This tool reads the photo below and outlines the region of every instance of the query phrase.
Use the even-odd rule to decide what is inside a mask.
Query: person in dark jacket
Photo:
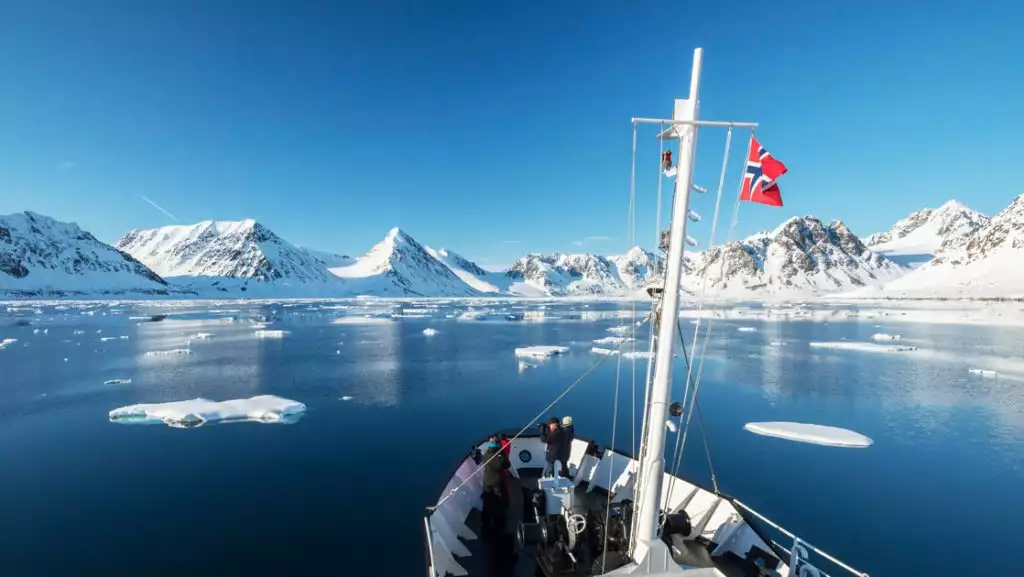
[[[489,440],[486,452],[483,457],[483,520],[484,528],[495,533],[504,532],[507,506],[507,497],[505,493],[505,485],[504,472],[509,466],[509,462],[505,457],[497,438],[492,436]]]
[[[567,416],[562,419],[563,442],[559,459],[562,464],[562,476],[569,477],[568,464],[571,453],[572,443],[575,437],[573,421],[572,416]]]
[[[540,434],[542,442],[546,443],[545,458],[545,467],[543,472],[543,476],[551,476],[555,475],[554,466],[555,461],[560,460],[562,455],[565,436],[560,424],[558,417],[551,417],[549,423],[540,425],[541,429]]]

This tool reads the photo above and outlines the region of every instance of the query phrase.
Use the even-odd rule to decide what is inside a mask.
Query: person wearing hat
[[[562,464],[562,468],[561,472],[562,476],[568,477],[568,464],[571,453],[572,444],[575,437],[573,421],[572,416],[565,416],[562,420],[562,424],[561,428],[563,432],[562,447],[561,445],[559,459]]]
[[[505,525],[505,516],[507,505],[507,497],[505,493],[505,485],[504,472],[509,466],[509,462],[505,457],[497,437],[491,436],[488,441],[486,450],[483,456],[483,514],[484,528],[499,533],[504,531]]]
[[[545,466],[542,475],[546,477],[555,475],[554,463],[560,459],[563,453],[564,433],[560,425],[560,421],[558,417],[552,416],[547,424],[540,424],[540,435],[542,442],[546,443],[545,458]]]

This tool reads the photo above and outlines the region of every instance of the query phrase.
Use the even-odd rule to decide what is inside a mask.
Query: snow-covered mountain
[[[226,292],[240,291],[281,292],[289,294],[307,291],[312,295],[329,295],[343,292],[343,284],[329,272],[326,264],[306,251],[291,244],[253,219],[239,221],[205,221],[192,225],[179,225],[131,231],[118,241],[117,248],[130,254],[172,282],[204,291],[207,287]]]
[[[550,255],[532,254],[519,258],[506,273],[511,282],[510,290],[523,294],[534,291],[554,296],[599,295],[622,295],[629,288],[619,276],[618,268],[609,258],[588,253],[572,254],[555,253]]]
[[[707,275],[707,294],[713,294],[720,289],[723,297],[734,298],[795,297],[841,291],[863,286],[878,285],[902,275],[906,270],[886,258],[869,250],[840,220],[826,225],[816,218],[807,216],[790,218],[771,233],[762,233],[718,247],[713,247],[700,254],[697,265],[684,284],[691,292],[699,293]]]
[[[990,218],[955,200],[951,200],[936,209],[926,208],[915,212],[895,224],[889,231],[871,234],[864,243],[875,252],[881,253],[901,264],[912,266],[925,263],[942,248],[948,244],[970,236],[986,224]]]
[[[499,294],[508,291],[508,283],[502,273],[489,272],[483,269],[470,260],[445,248],[435,250],[429,247],[424,247],[429,254],[447,266],[451,272],[473,289],[482,293],[493,294]]]
[[[626,254],[607,257],[615,265],[620,281],[630,290],[644,287],[654,279],[655,270],[664,271],[664,258],[660,255],[644,250],[638,246],[634,246]],[[688,272],[688,265],[692,265],[691,255],[687,254],[684,260],[684,272]]]
[[[49,217],[30,212],[0,216],[0,294],[7,296],[47,296],[124,294],[128,293],[169,294],[168,282],[131,256],[99,241],[73,223],[61,222]]]
[[[382,241],[377,244],[365,255],[358,258],[352,265],[331,268],[329,272],[349,282],[350,290],[358,294],[367,294],[383,296],[474,296],[481,293],[454,273],[447,262],[441,260],[410,236],[396,227],[392,229]]]
[[[347,266],[353,264],[355,259],[349,256],[325,251],[318,250],[306,247],[300,247],[307,253],[323,262],[329,268]]]
[[[901,278],[889,283],[879,291],[860,291],[859,296],[880,295],[894,297],[929,298],[1024,298],[1024,238],[1024,195],[1020,195],[1005,209],[972,234],[951,239],[937,252],[934,259]]]

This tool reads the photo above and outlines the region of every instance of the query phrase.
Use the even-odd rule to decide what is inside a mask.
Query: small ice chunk
[[[593,347],[591,350],[592,353],[604,355],[615,355],[619,354],[619,351],[611,349],[604,348],[598,347]]]
[[[186,355],[191,354],[190,348],[180,348],[176,349],[165,350],[155,351],[146,351],[143,356],[152,357],[172,356],[181,355]]]
[[[17,339],[13,338],[3,338],[5,339],[0,339],[0,349],[6,348],[7,347],[17,341]]]
[[[68,362],[69,359],[67,358],[63,358],[63,362]]]
[[[883,341],[900,340],[902,335],[895,334],[877,333],[872,335],[871,339],[877,341]]]
[[[561,346],[531,346],[527,347],[516,348],[514,353],[516,357],[527,357],[541,359],[547,359],[555,355],[564,354],[569,352],[569,347]]]
[[[997,372],[993,370],[973,368],[971,368],[968,373],[981,376],[988,378],[994,378],[998,376]]]
[[[104,342],[116,340],[129,340],[130,337],[126,335],[122,335],[124,336],[120,336],[114,337],[115,336],[102,337],[100,338],[101,342]]]
[[[123,379],[112,379],[104,381],[104,385],[114,385],[131,384],[132,380],[133,379],[127,378]]]
[[[197,340],[207,340],[213,337],[213,333],[204,333],[200,332],[202,333],[198,333],[193,337]]]
[[[534,368],[536,365],[520,360],[517,365],[520,372],[522,372],[529,369]]]
[[[678,432],[677,431],[677,424],[670,419],[666,419],[666,426],[668,430],[674,433]]]
[[[102,329],[97,329],[96,332],[98,334],[102,333]]]
[[[287,422],[305,411],[306,407],[303,403],[271,395],[260,395],[246,399],[237,399],[218,402],[200,398],[190,400],[161,403],[131,405],[115,409],[109,412],[109,419],[113,422],[129,424],[155,424],[162,423],[176,427],[194,427],[217,421],[228,422]]]
[[[33,330],[33,334],[38,334],[42,331],[38,328],[37,328]]]
[[[280,339],[290,333],[284,330],[256,330],[254,335],[258,338],[269,339],[267,338]]]
[[[652,357],[652,353],[648,351],[631,351],[622,353],[622,358],[627,359],[647,359]]]
[[[739,332],[758,332],[758,329],[755,327],[743,326],[737,328],[738,333]]]
[[[626,335],[631,333],[634,329],[634,327],[630,325],[624,326],[617,326],[608,328],[607,331],[617,335]]]
[[[779,347],[784,346],[787,344],[783,341],[771,341],[770,346],[774,346]]]
[[[74,336],[75,335],[81,335],[85,333],[85,332],[86,331],[77,329],[73,331]]]
[[[351,396],[346,395],[341,397],[340,396],[340,400],[345,401],[349,401],[353,400],[353,397]]]
[[[615,345],[626,342],[632,341],[633,339],[629,337],[611,336],[593,340],[593,344],[611,344]]]
[[[427,328],[422,331],[424,335],[429,336],[433,336],[439,333],[438,332],[437,330],[433,328]]]
[[[865,448],[873,444],[872,439],[851,430],[835,427],[813,424],[793,422],[753,422],[745,424],[744,429],[755,434],[780,438],[799,442],[838,447]]]
[[[881,345],[870,343],[834,341],[830,342],[810,342],[808,345],[814,348],[824,348],[842,350],[849,350],[867,352],[904,352],[917,350],[917,347],[900,345]]]

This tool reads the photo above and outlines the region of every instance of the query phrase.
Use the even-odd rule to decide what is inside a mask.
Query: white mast
[[[696,148],[699,86],[703,49],[697,48],[694,52],[689,98],[675,100],[673,120],[684,122],[672,125],[680,143],[669,239],[666,274],[658,327],[654,374],[645,419],[647,426],[639,478],[640,486],[636,530],[636,547],[632,553],[634,561],[639,564],[646,557],[647,568],[662,564],[661,555],[651,555],[653,547],[661,546],[658,529],[664,467],[666,419],[671,396],[672,368],[674,347],[679,309],[681,280],[692,177],[694,152]]]

